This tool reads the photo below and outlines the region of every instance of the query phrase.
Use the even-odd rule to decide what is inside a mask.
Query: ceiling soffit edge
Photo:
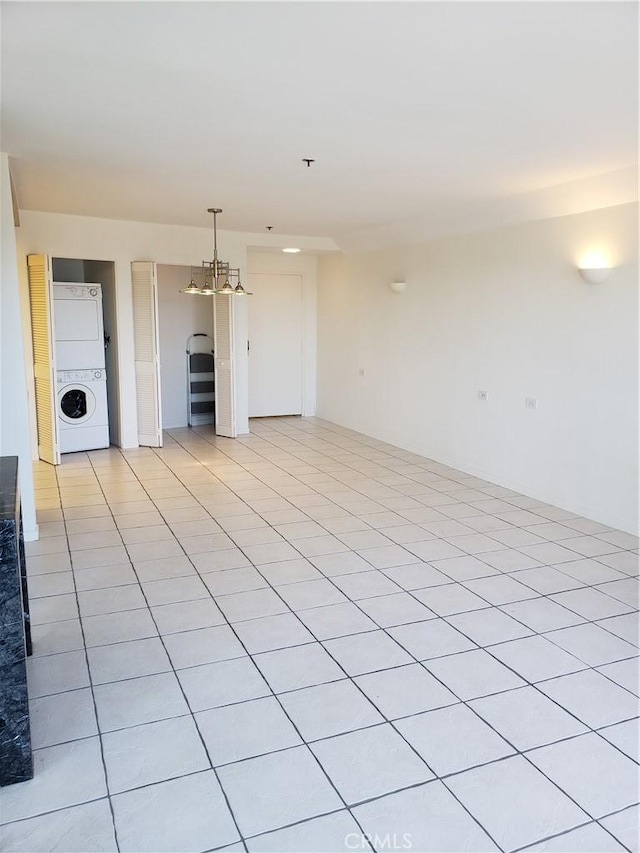
[[[638,201],[638,169],[635,164],[626,168],[517,195],[470,202],[464,209],[460,203],[450,210],[441,210],[438,214],[387,224],[374,228],[334,235],[335,242],[344,253],[352,253],[432,241],[444,238],[489,231],[512,225],[579,214]]]

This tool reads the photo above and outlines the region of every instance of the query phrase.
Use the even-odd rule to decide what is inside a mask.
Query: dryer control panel
[[[55,299],[62,299],[66,298],[73,299],[83,298],[88,299],[102,299],[102,287],[100,283],[92,284],[76,284],[60,283],[53,281],[54,293]]]
[[[84,369],[86,370],[62,371],[58,371],[57,376],[57,384],[65,384],[77,382],[106,381],[106,371],[103,369]]]

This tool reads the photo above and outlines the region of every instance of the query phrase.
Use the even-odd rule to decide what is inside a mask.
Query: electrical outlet
[[[538,401],[537,398],[530,397],[526,397],[525,400],[525,407],[529,409],[537,409],[538,405]]]
[[[488,391],[484,390],[478,390],[477,395],[478,400],[483,401],[487,401],[488,399]]]

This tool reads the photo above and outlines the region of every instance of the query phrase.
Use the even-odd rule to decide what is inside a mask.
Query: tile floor
[[[251,435],[234,441],[216,438],[209,429],[172,431],[161,450],[105,451],[68,455],[58,470],[40,463],[36,475],[41,540],[27,546],[35,652],[28,665],[36,778],[0,792],[0,845],[4,851],[349,851],[628,851],[638,850],[638,542],[634,537],[317,419],[285,418],[253,421]]]

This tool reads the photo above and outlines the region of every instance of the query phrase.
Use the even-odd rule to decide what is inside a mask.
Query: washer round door
[[[92,391],[85,386],[79,385],[64,386],[58,393],[59,416],[62,420],[71,425],[78,425],[83,424],[90,420],[94,413],[96,408],[96,400]]]

